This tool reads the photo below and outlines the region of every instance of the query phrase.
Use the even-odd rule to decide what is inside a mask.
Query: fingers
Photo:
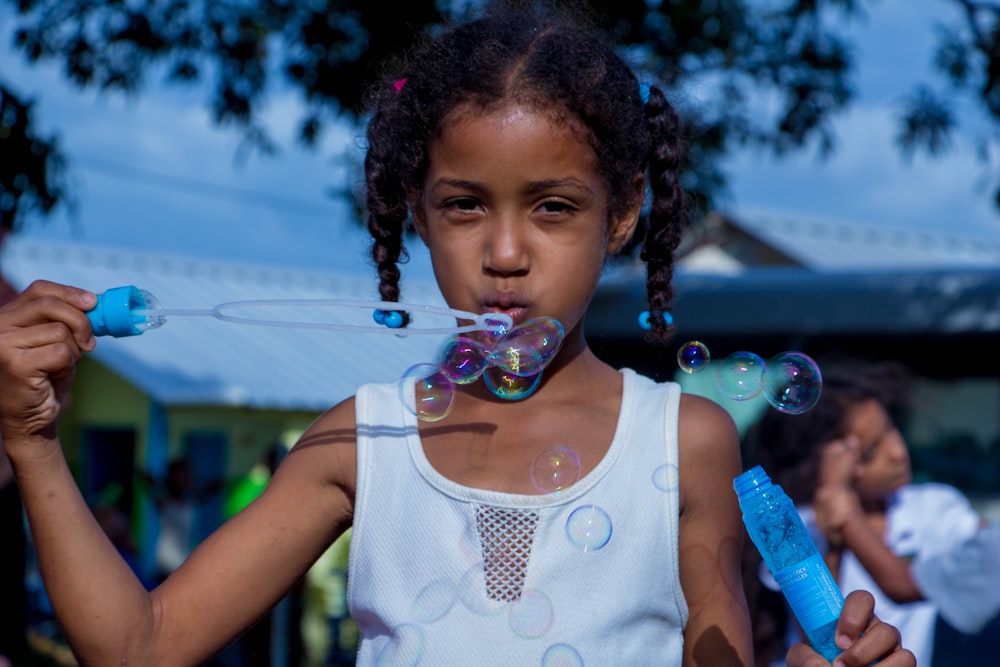
[[[84,290],[45,281],[37,281],[0,309],[0,388],[0,430],[3,434],[8,455],[12,455],[17,441],[31,442],[38,435],[46,433],[65,404],[76,365],[83,353],[93,350],[96,344],[86,312],[97,304],[95,295]]]
[[[76,346],[85,351],[93,350],[95,343],[89,321],[85,313],[96,306],[96,296],[91,292],[73,287],[45,281],[36,281],[14,299],[0,309],[0,331],[5,334],[18,330],[57,322],[62,324],[69,331]],[[56,330],[44,327],[42,331],[34,332],[22,342],[29,344],[33,341],[41,341],[34,344],[42,344],[53,341],[47,340]]]
[[[789,650],[786,657],[786,663],[787,667],[829,667],[829,663],[817,653],[807,645],[803,643],[796,643]]]
[[[838,621],[836,633],[836,643],[841,649],[846,648],[853,642],[858,639],[867,628],[877,620],[874,616],[875,599],[868,591],[858,590],[852,592],[847,595]]]
[[[835,667],[864,667],[878,660],[881,667],[913,667],[916,663],[915,658],[911,652],[901,647],[899,631],[894,626],[883,623],[874,615],[874,598],[866,591],[854,591],[847,596],[837,627],[836,642],[844,651],[834,662]]]

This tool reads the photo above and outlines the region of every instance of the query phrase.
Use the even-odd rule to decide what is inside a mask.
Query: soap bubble
[[[678,365],[682,371],[693,374],[703,370],[709,365],[710,355],[708,348],[704,344],[699,341],[691,341],[683,344],[678,350],[677,355]]]
[[[499,398],[510,400],[518,400],[529,397],[537,388],[541,379],[541,373],[526,377],[508,373],[499,367],[491,366],[485,370],[483,376],[490,391]]]
[[[665,492],[669,492],[678,488],[679,478],[679,471],[677,466],[672,464],[665,464],[654,469],[652,477],[653,484],[658,489]]]
[[[524,345],[516,339],[512,340],[508,338],[500,342],[490,357],[490,364],[509,374],[522,377],[529,377],[537,374],[543,369],[542,358],[538,351],[528,345]]]
[[[442,359],[439,369],[451,382],[458,384],[468,384],[477,380],[485,369],[490,358],[490,351],[479,341],[466,336],[456,336],[448,341],[445,345],[442,354]]]
[[[505,342],[514,341],[523,346],[532,348],[538,353],[543,367],[549,363],[558,351],[563,341],[565,333],[563,327],[559,321],[549,317],[542,317],[528,320],[514,327],[508,335]]]
[[[554,614],[552,604],[548,597],[542,592],[535,590],[525,590],[518,599],[510,605],[508,619],[511,630],[521,638],[537,638],[548,632],[554,622]]]
[[[454,403],[455,393],[454,385],[434,364],[422,363],[410,367],[402,376],[403,380],[399,385],[400,398],[404,406],[421,421],[434,422],[441,420],[449,414]],[[413,405],[406,399],[405,392],[411,378],[414,380],[414,391],[415,401]]]
[[[389,642],[376,658],[375,664],[379,667],[415,667],[420,663],[424,656],[426,644],[426,638],[423,630],[418,625],[406,623],[395,627]]]
[[[800,414],[807,411],[816,405],[820,397],[822,389],[822,374],[816,362],[808,355],[798,352],[785,352],[771,358],[767,363],[767,368],[763,376],[763,387],[766,400],[779,411],[791,414]]]
[[[544,493],[554,492],[571,486],[578,481],[580,474],[580,460],[575,451],[565,445],[559,445],[545,450],[535,460],[531,469],[531,480],[536,489]]]
[[[447,614],[453,607],[457,599],[456,586],[443,578],[430,583],[421,590],[411,605],[411,613],[414,619],[423,623],[430,623],[438,620]]]
[[[579,652],[573,647],[564,643],[559,643],[551,646],[544,652],[541,663],[541,667],[584,667],[584,662]]]
[[[760,393],[763,387],[762,380],[766,364],[760,356],[752,352],[740,351],[727,356],[719,365],[716,372],[717,387],[724,396],[740,401],[752,398]]]
[[[607,513],[599,506],[588,504],[577,508],[569,516],[566,523],[566,532],[571,544],[585,552],[595,551],[601,549],[609,542],[612,532],[611,520]]]

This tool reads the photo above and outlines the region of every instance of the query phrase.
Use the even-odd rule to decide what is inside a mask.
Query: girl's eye
[[[565,213],[574,211],[575,207],[571,204],[562,200],[547,200],[542,203],[540,207],[544,213]]]
[[[450,200],[445,203],[445,208],[461,211],[474,211],[478,206],[478,202],[474,199],[470,197],[463,197],[461,198],[455,198]]]

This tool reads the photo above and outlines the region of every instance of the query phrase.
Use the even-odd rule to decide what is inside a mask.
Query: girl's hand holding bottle
[[[836,628],[836,643],[844,651],[834,660],[833,667],[866,667],[877,661],[880,667],[916,667],[915,656],[900,645],[900,635],[898,629],[891,625],[881,622],[874,614],[874,598],[867,591],[854,591],[846,597]],[[797,643],[789,650],[786,660],[787,667],[829,667],[830,663],[804,643]]]

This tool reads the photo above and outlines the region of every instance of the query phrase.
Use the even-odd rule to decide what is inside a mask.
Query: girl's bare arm
[[[149,594],[117,552],[91,514],[66,463],[56,433],[56,417],[66,403],[77,361],[95,345],[85,313],[95,303],[92,293],[40,281],[0,310],[0,432],[19,484],[46,588],[63,630],[82,665],[130,664],[197,665],[223,646],[278,599],[290,587],[328,543],[349,524],[353,499],[353,402],[346,402],[317,421],[278,471],[270,488],[252,505],[217,532],[161,587]]]
[[[748,667],[753,663],[750,623],[741,579],[740,562],[743,528],[736,495],[732,487],[733,479],[742,472],[737,431],[728,414],[716,404],[700,397],[684,395],[681,402],[680,435],[680,466],[681,506],[679,547],[682,585],[689,609],[689,620],[685,630],[685,666],[726,667],[733,665]]]

